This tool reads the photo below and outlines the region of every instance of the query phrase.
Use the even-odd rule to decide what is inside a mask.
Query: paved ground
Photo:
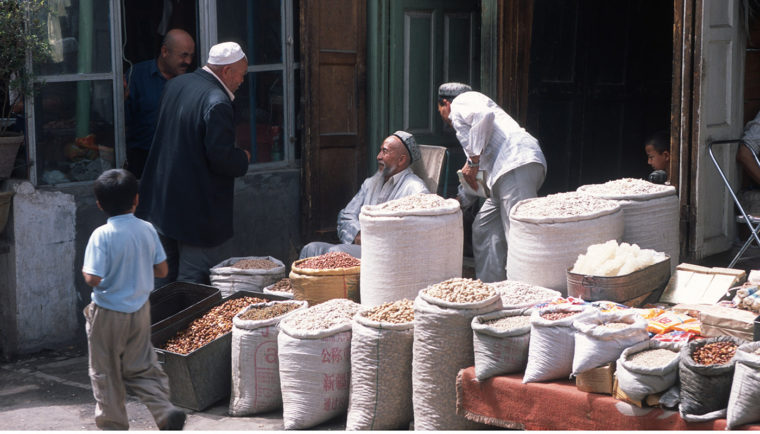
[[[12,362],[0,362],[0,431],[11,430],[97,430],[94,421],[94,401],[87,371],[87,360],[86,349],[69,347],[58,351],[48,351],[22,357]],[[202,413],[184,409],[188,414],[185,430],[283,430],[282,411],[254,417],[231,417],[227,415],[228,399],[223,399]],[[127,407],[131,430],[155,430],[156,426],[149,412],[135,397],[129,397]],[[345,416],[341,416],[315,428],[319,430],[345,430]]]

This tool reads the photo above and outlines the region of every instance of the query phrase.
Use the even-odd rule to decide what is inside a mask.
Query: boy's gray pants
[[[540,163],[531,163],[516,168],[499,177],[491,188],[491,197],[486,199],[472,224],[472,238],[476,277],[484,282],[494,282],[506,280],[506,268],[509,230],[510,230],[509,214],[512,207],[521,200],[535,197],[545,178],[545,169]]]
[[[98,306],[93,302],[86,306],[83,312],[86,320],[89,355],[89,373],[96,403],[95,416],[96,425],[102,429],[114,429],[127,430],[129,426],[125,404],[127,386],[144,403],[153,416],[158,428],[165,427],[170,413],[176,409],[169,400],[168,378],[159,365],[151,342],[150,305],[148,301],[135,313],[126,313],[109,310]]]

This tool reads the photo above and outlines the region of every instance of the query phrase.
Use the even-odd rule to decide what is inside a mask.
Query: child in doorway
[[[669,176],[668,174],[670,162],[670,137],[668,131],[659,131],[651,136],[645,143],[645,150],[647,157],[647,163],[655,170],[649,175],[648,179],[652,182],[663,184],[668,180]]]
[[[94,189],[97,205],[108,217],[107,223],[94,230],[87,244],[82,272],[86,283],[93,288],[92,301],[84,310],[89,353],[89,373],[96,403],[95,424],[102,429],[129,429],[129,424],[125,406],[126,388],[130,388],[149,409],[159,429],[166,430],[182,430],[187,415],[169,402],[168,378],[159,365],[151,340],[151,333],[149,295],[153,288],[154,276],[164,277],[168,271],[166,256],[155,230],[151,224],[135,217],[133,213],[138,203],[138,182],[130,172],[122,169],[113,169],[105,172],[95,180]]]

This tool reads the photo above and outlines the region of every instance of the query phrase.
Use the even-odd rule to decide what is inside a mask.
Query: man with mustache
[[[194,58],[195,43],[189,33],[180,29],[171,29],[166,35],[163,40],[160,53],[157,58],[135,64],[126,74],[128,85],[125,101],[125,117],[127,169],[133,173],[137,179],[141,177],[156,127],[160,97],[167,81],[175,77],[186,73]]]
[[[410,167],[412,163],[420,159],[420,151],[412,134],[404,131],[397,131],[385,139],[377,156],[378,170],[375,174],[364,181],[359,191],[344,209],[339,212],[337,231],[342,244],[334,244],[323,242],[312,242],[303,247],[300,254],[301,259],[314,256],[318,256],[328,252],[345,252],[357,258],[361,258],[361,230],[359,217],[362,205],[374,205],[401,198],[418,193],[430,193],[423,181],[413,173]]]

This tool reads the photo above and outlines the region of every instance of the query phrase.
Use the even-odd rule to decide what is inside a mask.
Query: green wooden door
[[[381,139],[396,130],[405,130],[414,134],[419,144],[446,145],[450,150],[449,193],[455,192],[456,168],[464,163],[464,154],[452,131],[445,131],[437,109],[437,88],[442,82],[457,81],[468,83],[478,90],[480,82],[480,21],[479,2],[475,0],[392,0],[388,2],[380,2],[378,7],[370,9],[370,32],[376,22],[379,37],[376,44],[370,43],[371,58],[370,91],[370,124],[374,124],[376,137],[371,137],[371,149],[376,154]],[[387,31],[387,46],[383,46],[382,36]]]

